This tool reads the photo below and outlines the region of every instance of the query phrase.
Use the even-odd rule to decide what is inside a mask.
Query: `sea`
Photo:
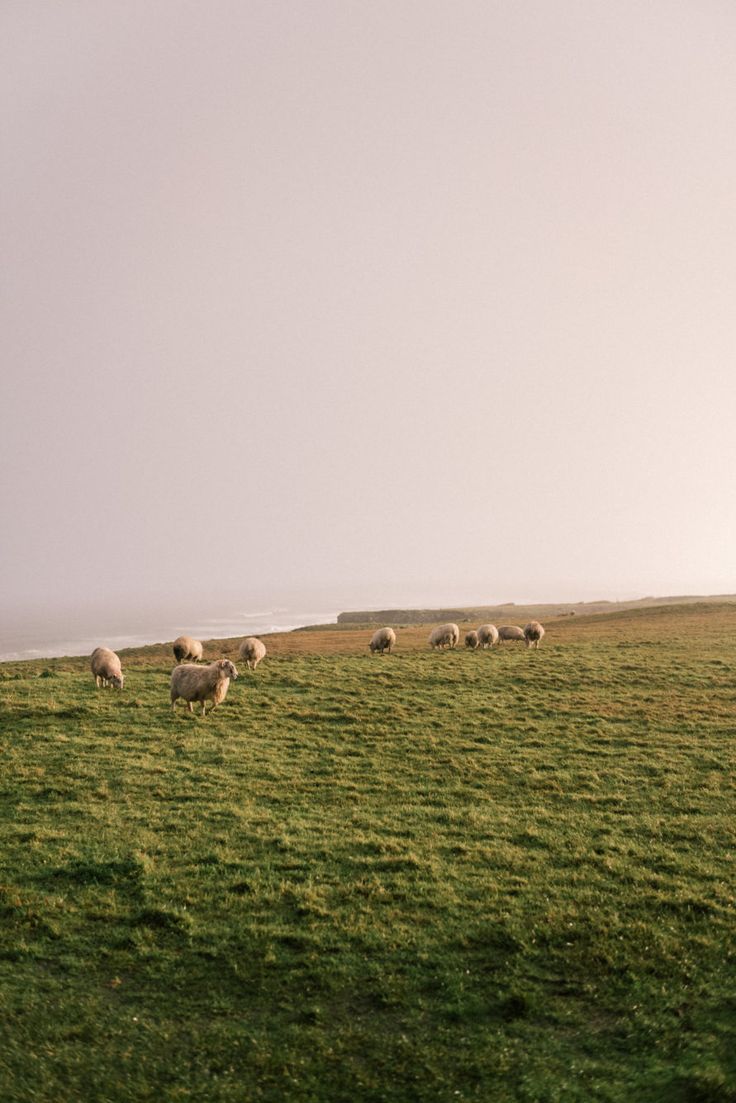
[[[0,662],[69,656],[87,656],[98,646],[106,646],[113,650],[171,641],[183,633],[204,640],[284,632],[311,625],[336,623],[337,611],[303,611],[277,608],[272,610],[236,613],[229,617],[189,619],[186,624],[165,619],[149,623],[143,618],[117,618],[113,633],[105,632],[96,624],[72,624],[64,626],[44,624],[43,618],[37,617],[24,623],[6,623],[0,626]]]

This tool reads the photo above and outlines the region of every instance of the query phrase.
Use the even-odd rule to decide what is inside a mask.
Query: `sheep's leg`
[[[190,713],[194,712],[193,706],[193,702],[192,701],[188,701],[188,709]]]

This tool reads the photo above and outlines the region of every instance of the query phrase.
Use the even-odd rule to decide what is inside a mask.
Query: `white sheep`
[[[478,631],[472,630],[466,633],[464,642],[467,649],[476,650],[479,646],[479,636]]]
[[[479,645],[484,648],[488,647],[492,648],[499,640],[499,632],[495,625],[491,624],[486,624],[479,627],[478,632]]]
[[[374,654],[377,650],[382,655],[385,649],[390,654],[396,643],[396,635],[393,629],[387,626],[376,631],[372,637],[369,644],[370,651]]]
[[[454,649],[459,641],[460,634],[458,626],[453,623],[448,623],[437,627],[431,633],[429,639],[429,644],[431,648],[447,648]]]
[[[526,638],[523,630],[517,626],[501,626],[498,630],[499,644],[508,641],[525,641]]]
[[[188,636],[180,636],[174,641],[173,646],[174,655],[177,662],[188,661],[196,662],[201,660],[203,655],[203,646],[201,642]]]
[[[124,679],[121,667],[121,661],[116,653],[105,647],[98,647],[93,652],[91,658],[91,668],[97,687],[111,685],[119,689],[123,689]]]
[[[531,621],[524,627],[524,634],[528,649],[533,645],[537,650],[539,645],[545,634],[543,626],[537,621]]]
[[[266,656],[266,648],[262,641],[255,637],[249,637],[244,639],[239,648],[239,657],[245,661],[248,668],[254,670],[258,664]]]
[[[171,704],[174,711],[177,699],[182,698],[188,703],[189,711],[193,712],[193,703],[202,701],[202,716],[206,715],[206,701],[213,701],[211,712],[226,697],[230,681],[238,677],[237,669],[231,661],[222,659],[200,667],[194,663],[182,664],[174,668],[171,677]]]

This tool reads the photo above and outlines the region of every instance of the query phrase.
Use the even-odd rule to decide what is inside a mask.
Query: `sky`
[[[736,7],[728,0],[300,0],[115,0],[5,0],[0,15],[2,302],[0,613],[54,616],[66,609],[260,608],[259,601],[315,609],[735,592],[736,102]]]

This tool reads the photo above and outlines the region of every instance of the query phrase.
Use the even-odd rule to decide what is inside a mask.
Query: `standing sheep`
[[[91,658],[91,670],[94,676],[97,687],[111,685],[119,689],[123,688],[124,680],[120,660],[117,654],[105,647],[98,647],[93,652]]]
[[[203,646],[201,642],[190,637],[186,636],[180,636],[174,641],[173,646],[174,655],[177,662],[188,661],[196,662],[201,660],[203,655]]]
[[[258,664],[266,656],[266,648],[262,641],[255,637],[247,637],[241,644],[239,650],[239,657],[245,661],[248,668],[254,670]]]
[[[382,655],[385,649],[390,654],[396,642],[396,635],[393,629],[387,626],[380,629],[375,632],[370,641],[369,646],[371,653],[378,651]]]
[[[441,648],[447,648],[454,649],[459,641],[460,635],[459,629],[457,625],[453,623],[448,623],[437,627],[431,633],[429,639],[429,644],[432,649]]]
[[[476,650],[479,646],[479,635],[477,631],[472,630],[466,633],[464,642],[467,649]]]
[[[545,634],[543,626],[537,621],[531,621],[524,627],[524,634],[528,649],[533,645],[537,650]]]
[[[486,624],[479,627],[478,632],[479,645],[484,648],[488,647],[492,648],[499,640],[499,632],[495,625],[491,624]]]
[[[211,711],[226,698],[230,680],[238,677],[236,668],[232,662],[226,659],[222,659],[203,666],[191,663],[178,665],[171,673],[171,704],[174,711],[177,699],[182,698],[188,703],[189,711],[193,712],[193,702],[202,702],[202,716],[206,716],[206,702],[210,700],[213,702]]]
[[[499,643],[502,643],[508,641],[525,641],[526,638],[523,630],[517,626],[502,626],[498,629]]]

